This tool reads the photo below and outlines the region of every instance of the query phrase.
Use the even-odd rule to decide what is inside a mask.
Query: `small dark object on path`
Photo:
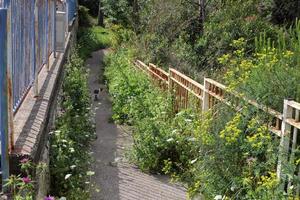
[[[94,96],[94,101],[98,101],[100,99],[98,97],[99,93],[103,91],[103,88],[100,88],[100,91],[99,89],[95,89],[94,92],[95,98]]]

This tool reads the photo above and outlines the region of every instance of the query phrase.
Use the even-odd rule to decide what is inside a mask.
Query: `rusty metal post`
[[[7,85],[8,87],[7,81],[8,77],[7,70],[7,9],[3,8],[0,8],[0,70],[0,88],[1,86],[0,95],[0,109],[1,113],[0,118],[1,143],[1,161],[2,181],[2,185],[3,185],[2,189],[5,193],[7,191],[7,187],[4,186],[7,181],[9,177],[9,144],[8,121],[9,123],[8,116],[8,94]]]
[[[7,74],[8,80],[7,78],[8,83],[7,81],[8,88],[7,86],[8,92],[8,112],[9,128],[8,126],[10,140],[9,143],[9,152],[11,152],[14,148],[14,125],[13,118],[14,114],[13,109],[13,86],[12,61],[13,60],[12,55],[12,43],[11,18],[12,20],[11,13],[11,9],[8,9],[7,12]],[[6,2],[6,8],[8,8],[10,4],[10,1],[8,0]]]

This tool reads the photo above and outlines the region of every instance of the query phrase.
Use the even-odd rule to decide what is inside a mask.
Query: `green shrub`
[[[69,62],[66,66],[66,72],[63,84],[63,100],[61,104],[62,113],[57,120],[56,131],[53,132],[50,139],[50,166],[52,193],[58,196],[63,196],[69,199],[88,199],[90,194],[86,184],[86,182],[90,181],[90,176],[87,174],[90,166],[90,142],[95,138],[93,125],[90,119],[90,99],[89,90],[87,84],[87,75],[83,60],[79,58],[77,53],[73,52]]]
[[[78,12],[79,20],[79,26],[82,27],[90,27],[96,25],[96,21],[89,13],[89,9],[83,6],[79,6]]]

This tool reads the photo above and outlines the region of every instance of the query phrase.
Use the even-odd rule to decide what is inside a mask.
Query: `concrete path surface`
[[[129,132],[125,127],[116,125],[110,121],[112,114],[112,107],[107,90],[103,84],[99,84],[99,80],[103,74],[104,69],[102,63],[104,55],[107,51],[101,50],[93,53],[91,58],[87,60],[87,65],[90,69],[89,78],[89,84],[92,96],[94,89],[103,88],[103,92],[100,92],[100,97],[99,101],[94,101],[93,106],[93,110],[95,113],[95,118],[97,135],[97,139],[93,144],[93,154],[95,161],[93,168],[95,172],[94,180],[101,192],[95,192],[92,196],[92,200],[181,200],[186,199],[186,193],[185,189],[177,185],[169,183],[168,178],[163,176],[155,176],[143,173],[135,166],[127,162],[124,153],[127,148],[133,143]]]

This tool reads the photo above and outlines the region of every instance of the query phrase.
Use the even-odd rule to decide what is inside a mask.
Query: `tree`
[[[295,19],[300,17],[300,1],[298,0],[274,0],[272,17],[273,21],[277,24],[282,24],[286,23],[290,24],[294,22]]]
[[[200,33],[202,34],[204,30],[205,17],[206,13],[206,0],[199,0],[199,15]]]
[[[103,5],[102,4],[102,0],[99,0],[99,4],[98,17],[98,25],[104,27],[105,26],[104,23],[104,15],[102,7]]]

